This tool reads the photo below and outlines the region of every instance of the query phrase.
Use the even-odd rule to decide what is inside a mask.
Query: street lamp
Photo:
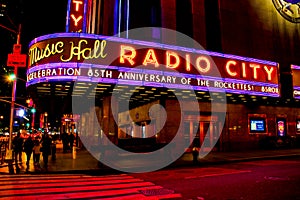
[[[48,114],[46,111],[44,115],[45,117],[45,128],[48,133]]]
[[[29,99],[26,101],[29,107],[31,107],[30,110],[30,111],[32,114],[32,122],[31,123],[32,131],[34,131],[35,121],[35,116],[36,110],[35,105],[32,100],[33,99]]]
[[[32,99],[30,98],[29,97],[26,101],[27,106],[25,106],[15,103],[14,104],[19,106],[29,111],[32,115],[32,129],[34,129],[34,122],[36,109],[35,108],[35,104],[34,104]],[[11,82],[15,80],[15,79],[20,80],[26,83],[26,80],[18,77],[16,77],[16,75],[12,73],[7,76],[7,80]],[[3,100],[0,99],[2,102]],[[22,116],[23,118],[25,117],[23,116]]]
[[[17,35],[17,43],[13,45],[13,50],[12,54],[8,54],[7,65],[7,66],[11,66],[14,67],[14,74],[17,78],[18,67],[26,67],[26,54],[21,54],[21,46],[20,41],[21,29],[21,25],[19,25],[18,30],[14,30],[8,27],[1,24],[0,23],[0,27],[5,29]],[[9,141],[8,150],[6,151],[6,155],[5,160],[8,164],[9,170],[10,173],[14,173],[14,170],[12,166],[13,161],[12,150],[12,130],[13,126],[14,108],[15,104],[16,84],[16,77],[13,81],[12,94],[11,103],[10,124],[9,137]],[[6,4],[2,4],[0,5],[5,5],[5,9],[6,8]],[[6,13],[6,16],[10,19],[8,15]],[[9,21],[15,26],[11,20]]]
[[[9,58],[8,56],[8,64],[9,62],[11,67],[12,65],[14,68],[14,76],[9,77],[14,79],[13,80],[12,94],[11,103],[10,119],[9,134],[9,142],[8,149],[6,152],[6,154],[5,161],[8,163],[9,173],[13,174],[14,172],[14,170],[12,165],[13,161],[12,144],[13,123],[14,115],[15,100],[16,92],[16,85],[17,81],[18,67],[22,65],[18,64],[14,64],[14,55],[19,54],[20,56],[21,49],[20,40],[21,26],[19,26],[19,30],[17,32],[17,42],[14,46],[13,53]]]
[[[16,75],[14,74],[10,74],[8,77],[9,82],[10,81],[13,81],[16,77]]]
[[[16,76],[13,72],[11,75],[10,73],[7,77],[7,80],[10,82],[16,80],[14,79],[20,80],[26,83],[27,81],[24,79],[17,77]]]
[[[13,79],[12,95],[11,102],[10,120],[9,133],[9,141],[8,150],[7,150],[5,159],[8,164],[9,170],[10,173],[14,173],[14,170],[12,165],[13,161],[12,143],[13,124],[14,112],[15,97],[16,93],[16,79]],[[16,75],[18,70],[17,71],[17,67],[14,67],[14,75]]]

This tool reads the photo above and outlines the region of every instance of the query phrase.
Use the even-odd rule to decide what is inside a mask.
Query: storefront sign
[[[278,85],[278,68],[277,63],[242,57],[176,46],[117,38],[83,34],[61,34],[54,37],[51,35],[35,41],[30,47],[29,52],[29,69],[27,73],[28,84],[31,84],[42,78],[55,79],[59,78],[76,80],[81,79],[89,79],[113,82],[125,81],[132,84],[136,83],[161,85],[163,88],[167,84],[184,85],[190,85],[201,90],[206,88],[214,88],[225,89],[229,92],[233,92],[243,91],[243,93],[271,96],[279,96]]]
[[[268,133],[268,129],[267,122],[266,114],[248,114],[248,120],[249,134],[266,134]]]
[[[287,125],[286,124],[286,119],[284,118],[279,118],[276,120],[277,126],[277,136],[286,136],[286,131],[287,133],[286,129]]]
[[[68,6],[67,27],[67,32],[84,32],[86,24],[85,23],[85,11],[87,3],[87,1],[85,0],[69,0]]]
[[[300,119],[296,119],[296,133],[299,134],[300,132]]]
[[[291,66],[292,75],[293,85],[293,95],[295,99],[300,99],[300,66],[292,65]]]

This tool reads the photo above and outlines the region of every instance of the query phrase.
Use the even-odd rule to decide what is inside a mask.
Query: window
[[[250,126],[250,133],[266,133],[266,120],[263,118],[250,118],[249,122]]]

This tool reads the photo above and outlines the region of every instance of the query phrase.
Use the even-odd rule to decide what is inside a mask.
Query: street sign
[[[22,67],[26,67],[26,61],[27,55],[25,54],[8,54],[7,65],[7,66]]]
[[[20,54],[21,52],[21,44],[14,44],[13,47],[13,54]]]

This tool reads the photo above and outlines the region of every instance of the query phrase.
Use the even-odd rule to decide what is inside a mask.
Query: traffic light
[[[30,111],[31,113],[35,113],[36,111],[36,109],[35,108],[31,108]]]
[[[30,109],[31,113],[35,113],[36,111],[37,110],[33,107]]]
[[[26,100],[26,104],[27,102],[28,107],[34,107],[35,106],[32,99],[30,98]]]

